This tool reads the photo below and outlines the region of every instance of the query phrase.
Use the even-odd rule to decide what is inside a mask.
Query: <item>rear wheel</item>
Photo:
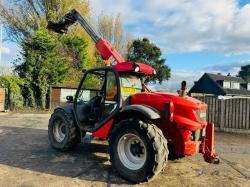
[[[109,141],[110,145],[110,153],[111,161],[113,166],[123,178],[135,183],[147,181],[151,179],[156,175],[161,172],[166,165],[168,156],[167,142],[159,128],[153,124],[147,123],[134,119],[130,119],[128,120],[124,120],[115,126],[111,133],[111,136]]]
[[[71,116],[64,111],[62,110],[55,110],[55,111],[52,115],[49,121],[48,130],[49,141],[52,147],[59,150],[64,151],[65,151],[73,147],[77,144],[78,141],[77,136],[77,129],[75,126]]]

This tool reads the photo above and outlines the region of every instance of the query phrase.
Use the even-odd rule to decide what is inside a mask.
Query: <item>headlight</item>
[[[138,66],[137,65],[134,69],[135,72],[139,72],[140,71],[140,67]]]
[[[198,110],[197,109],[196,114],[198,117],[200,121],[205,122],[206,121],[207,113],[206,115],[206,110]]]
[[[173,122],[174,118],[174,105],[172,101],[168,101],[165,106],[165,113],[166,119],[170,121],[171,122]]]

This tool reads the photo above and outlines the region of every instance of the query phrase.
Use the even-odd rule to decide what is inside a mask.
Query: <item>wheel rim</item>
[[[53,132],[54,138],[55,138],[57,142],[61,143],[64,139],[66,135],[66,126],[61,120],[57,120],[55,123],[54,127],[53,128]]]
[[[146,147],[142,139],[138,136],[134,134],[130,133],[122,136],[118,142],[117,147],[119,158],[123,165],[129,169],[133,170],[137,170],[141,168],[144,164],[146,160],[146,158],[147,152]]]

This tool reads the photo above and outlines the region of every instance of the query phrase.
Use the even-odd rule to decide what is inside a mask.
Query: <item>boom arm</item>
[[[93,40],[95,43],[98,51],[104,60],[109,60],[111,63],[111,65],[115,65],[115,64],[124,62],[124,60],[108,41],[102,38],[86,20],[87,19],[82,16],[81,16],[79,12],[74,9],[68,13],[60,20],[57,23],[49,22],[47,28],[54,31],[58,33],[67,33],[68,27],[78,21],[80,24]]]

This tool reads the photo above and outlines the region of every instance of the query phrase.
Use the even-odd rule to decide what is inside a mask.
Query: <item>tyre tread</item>
[[[53,148],[63,151],[66,151],[73,148],[77,143],[77,131],[76,127],[74,123],[74,121],[71,115],[70,115],[66,112],[64,110],[58,109],[59,110],[55,110],[51,117],[49,121],[49,125],[51,125],[52,121],[53,118],[60,113],[64,116],[68,126],[69,130],[69,136],[68,140],[63,147],[64,148],[59,148],[54,146],[51,142],[51,140],[50,139],[50,144],[51,144]]]
[[[139,125],[138,125],[141,130],[144,131],[152,145],[155,155],[153,166],[151,171],[148,172],[148,176],[146,180],[146,181],[150,181],[151,180],[165,168],[168,160],[168,155],[169,153],[167,145],[167,141],[164,136],[161,130],[157,126],[150,122],[145,122],[141,120],[136,120],[137,121]],[[123,125],[127,125],[128,121],[134,120],[135,119],[126,119],[128,120],[123,120],[116,124],[115,125],[110,134],[109,143],[111,145],[113,139],[119,131],[121,126]],[[112,154],[110,154],[110,158],[111,164],[113,161]]]

